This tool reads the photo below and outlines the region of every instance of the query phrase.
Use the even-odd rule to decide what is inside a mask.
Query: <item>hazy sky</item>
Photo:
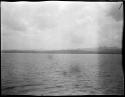
[[[122,2],[74,2],[58,1],[60,2],[55,1],[55,2],[50,1],[48,2],[36,2],[38,3],[32,2],[2,2],[1,5],[1,48],[4,49],[37,49],[41,50],[46,49],[65,49],[86,48],[109,47],[117,47],[121,48],[122,35],[123,27],[123,7],[119,8]]]

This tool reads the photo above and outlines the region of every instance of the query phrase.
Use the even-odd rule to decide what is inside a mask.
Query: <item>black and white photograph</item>
[[[1,95],[24,95],[47,96],[61,96],[84,95],[124,95],[124,72],[122,63],[123,33],[123,14],[124,16],[123,8],[124,6],[122,1],[118,2],[108,2],[72,1],[41,1],[33,2],[23,1],[13,2],[1,1]]]

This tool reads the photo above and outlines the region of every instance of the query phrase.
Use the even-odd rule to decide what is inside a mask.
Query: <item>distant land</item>
[[[1,50],[1,53],[46,53],[61,54],[121,54],[122,52],[122,50],[118,48],[103,48],[93,49],[87,48],[89,49],[75,49],[61,50]]]

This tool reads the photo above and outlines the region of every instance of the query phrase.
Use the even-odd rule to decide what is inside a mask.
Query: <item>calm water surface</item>
[[[5,95],[100,95],[100,94],[104,95],[109,94],[124,95],[124,78],[122,70],[122,55],[118,54],[52,54],[32,53],[2,53],[1,56],[1,68],[2,90],[2,94]]]

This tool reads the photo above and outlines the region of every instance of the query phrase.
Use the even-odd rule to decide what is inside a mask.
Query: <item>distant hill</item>
[[[87,48],[89,49],[78,49],[64,50],[41,50],[43,51],[37,50],[2,50],[1,53],[49,53],[64,54],[92,54],[90,53],[95,54],[121,54],[122,52],[122,50],[118,48],[103,48],[93,49]]]

